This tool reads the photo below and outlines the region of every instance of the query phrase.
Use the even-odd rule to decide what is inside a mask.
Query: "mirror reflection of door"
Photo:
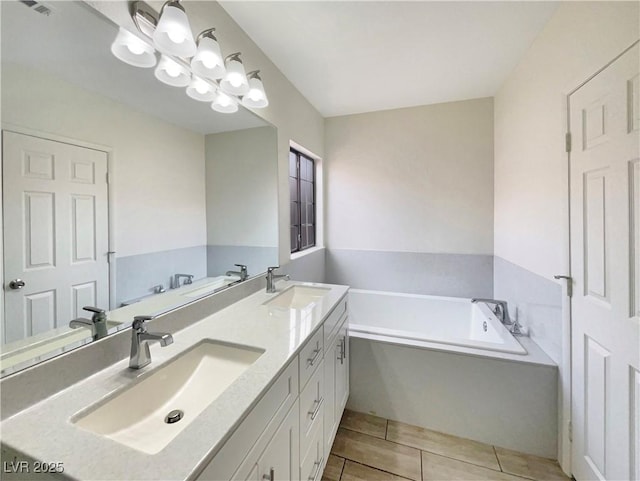
[[[109,303],[107,154],[97,150],[12,132],[3,131],[3,183],[5,310],[2,343],[10,343],[68,325],[71,319],[83,316],[81,307],[90,305],[107,308]]]

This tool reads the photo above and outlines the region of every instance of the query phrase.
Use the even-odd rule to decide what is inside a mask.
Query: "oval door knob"
[[[16,290],[22,289],[25,285],[25,283],[23,280],[19,279],[15,279],[11,281],[8,284],[11,289]]]

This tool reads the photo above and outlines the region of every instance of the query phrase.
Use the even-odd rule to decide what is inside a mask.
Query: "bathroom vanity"
[[[2,436],[3,479],[161,479],[171,480],[272,479],[320,479],[349,393],[348,371],[347,286],[280,281],[273,295],[260,291],[173,334],[174,343],[166,347],[151,345],[152,364],[140,370],[129,369],[127,358],[1,422]],[[49,473],[34,473],[37,463],[47,463]]]

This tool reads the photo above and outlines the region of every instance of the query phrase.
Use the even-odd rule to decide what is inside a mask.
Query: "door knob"
[[[15,279],[11,281],[8,283],[10,289],[17,290],[21,289],[25,286],[25,282],[23,280],[19,279]]]

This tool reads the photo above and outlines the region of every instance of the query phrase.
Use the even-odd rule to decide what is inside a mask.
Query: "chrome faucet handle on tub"
[[[494,313],[502,323],[506,326],[511,326],[513,323],[510,318],[508,308],[507,301],[483,298],[474,298],[470,301],[473,303],[481,302],[487,304],[491,304],[495,306],[493,310]]]
[[[266,292],[269,293],[276,293],[275,286],[274,282],[276,279],[285,278],[290,281],[290,275],[275,275],[274,272],[275,270],[280,268],[280,266],[273,266],[267,268],[267,272],[266,281],[267,279]]]
[[[158,341],[163,348],[173,343],[173,337],[168,333],[152,333],[147,331],[145,322],[155,318],[152,316],[143,315],[141,316],[135,316],[132,325],[132,336],[131,351],[129,367],[133,369],[139,369],[147,365],[151,362],[151,357],[149,347],[149,342]]]

